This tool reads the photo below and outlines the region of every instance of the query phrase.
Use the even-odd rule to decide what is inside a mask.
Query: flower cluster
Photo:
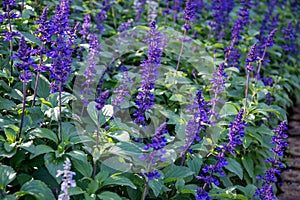
[[[280,175],[280,169],[284,168],[283,164],[282,163],[278,158],[278,157],[282,157],[286,147],[288,146],[287,142],[284,139],[288,137],[286,133],[287,129],[287,125],[285,120],[279,124],[278,128],[277,128],[272,131],[276,134],[272,137],[272,141],[271,143],[275,145],[275,148],[272,148],[272,151],[275,156],[264,161],[271,164],[271,168],[265,171],[265,172],[264,176],[260,176],[256,178],[261,179],[263,180],[262,186],[256,190],[255,196],[262,200],[271,200],[276,199],[276,197],[273,190],[273,183],[277,183],[277,175]]]
[[[96,65],[99,59],[98,58],[99,54],[100,56],[100,49],[101,47],[98,38],[99,37],[95,34],[89,34],[88,38],[89,40],[89,46],[90,44],[87,61],[88,65],[84,72],[84,77],[85,79],[83,83],[82,84],[83,89],[82,92],[83,95],[91,95],[92,93],[90,86],[93,84],[97,75]],[[84,105],[86,106],[88,104],[87,99],[84,98]]]
[[[148,58],[142,62],[142,84],[141,91],[139,91],[136,98],[137,98],[136,104],[138,108],[134,115],[135,119],[134,122],[141,125],[145,126],[145,119],[144,115],[147,110],[152,108],[154,104],[154,96],[153,91],[155,88],[154,84],[157,79],[159,74],[158,70],[160,67],[160,59],[162,55],[163,42],[162,37],[160,33],[156,31],[156,22],[154,21],[150,23],[149,39],[147,37],[148,47]]]
[[[5,8],[5,12],[2,16],[0,13],[0,23],[1,23],[6,19],[8,20],[9,26],[9,31],[4,31],[4,40],[6,41],[10,41],[15,36],[19,36],[19,33],[14,31],[12,31],[11,25],[11,19],[15,19],[20,17],[19,16],[13,12],[12,13],[11,8],[16,6],[15,0],[3,0],[3,7]]]
[[[131,19],[130,19],[126,22],[122,22],[120,26],[119,26],[117,30],[118,30],[119,33],[123,32],[128,30],[132,25],[133,20]]]
[[[158,8],[159,4],[156,1],[152,0],[147,0],[148,10],[148,16],[147,18],[148,22],[152,22],[152,21],[156,20],[158,13]]]
[[[204,181],[204,186],[196,190],[197,200],[200,200],[205,199],[209,200],[210,198],[208,194],[205,190],[207,186],[211,187],[211,184],[214,184],[218,186],[220,184],[218,179],[213,175],[218,174],[221,176],[225,176],[225,174],[222,168],[228,165],[228,163],[225,157],[225,153],[228,152],[234,155],[235,155],[235,149],[237,145],[241,145],[243,143],[242,141],[245,133],[244,128],[244,127],[248,125],[242,120],[244,111],[242,108],[236,117],[235,121],[230,123],[229,126],[230,130],[229,131],[229,136],[228,143],[225,145],[218,147],[217,149],[219,152],[216,157],[217,160],[215,164],[207,165],[206,163],[202,170],[203,173],[208,175],[202,175],[197,176],[197,178]]]
[[[156,169],[153,169],[153,165],[159,161],[163,162],[164,160],[163,156],[166,152],[164,148],[166,146],[167,142],[165,135],[165,134],[169,134],[166,128],[166,124],[165,122],[159,126],[156,131],[153,138],[151,139],[151,143],[146,145],[144,148],[145,152],[146,151],[152,150],[151,151],[150,153],[145,153],[139,158],[142,160],[146,160],[147,162],[147,167],[146,172],[141,173],[149,179],[147,180],[153,180],[154,178],[158,178],[161,176]]]
[[[57,177],[61,176],[63,177],[61,186],[61,190],[63,193],[58,196],[58,200],[69,200],[70,198],[69,188],[72,187],[76,187],[76,183],[74,179],[73,181],[73,176],[77,174],[76,173],[71,171],[71,163],[69,159],[70,158],[66,158],[66,159],[63,165],[64,166],[64,170],[57,170],[56,178]]]
[[[197,94],[196,96],[193,104],[189,106],[187,112],[192,115],[192,117],[188,122],[185,133],[185,144],[181,147],[179,148],[183,151],[181,151],[181,157],[184,158],[187,151],[188,151],[192,152],[191,147],[194,143],[195,140],[200,142],[200,132],[205,129],[204,124],[205,123],[209,123],[208,117],[207,104],[202,94],[202,89],[200,89]]]
[[[80,33],[83,40],[87,39],[90,33],[91,25],[91,18],[89,14],[86,14],[84,18],[84,21],[82,25],[82,28],[79,33]]]
[[[118,94],[117,95],[113,101],[112,100],[112,105],[115,107],[120,107],[121,104],[124,103],[124,97],[126,96],[130,96],[129,87],[129,83],[133,82],[132,81],[128,75],[128,73],[126,70],[123,75],[123,79],[122,84],[120,87],[115,89],[114,93]]]
[[[248,54],[246,61],[246,65],[247,71],[253,71],[254,69],[252,65],[251,67],[251,63],[255,62],[257,60],[256,51],[256,44],[254,44],[251,48]]]
[[[213,22],[210,22],[209,24],[217,35],[218,32],[218,38],[223,38],[224,32],[224,28],[228,26],[230,17],[229,15],[230,13],[233,9],[235,5],[235,4],[234,0],[212,0],[212,5],[213,15],[212,13],[213,18]]]
[[[109,90],[106,90],[100,94],[98,98],[95,99],[96,103],[97,103],[96,108],[99,112],[105,105],[107,99],[109,95]]]
[[[46,6],[43,10],[42,14],[39,19],[34,23],[37,25],[39,25],[35,32],[40,40],[40,41],[45,42],[50,42],[51,40],[52,35],[50,29],[50,24],[47,20],[47,13],[48,9]]]
[[[96,26],[98,30],[99,35],[100,34],[102,33],[104,29],[104,25],[103,24],[104,20],[106,20],[107,16],[107,12],[109,11],[110,7],[107,3],[106,4],[104,0],[103,5],[103,6],[100,12],[98,14],[97,12],[95,23],[96,21]]]
[[[224,62],[222,62],[219,66],[217,70],[213,73],[213,77],[210,81],[210,82],[212,85],[211,91],[212,91],[214,96],[210,102],[208,103],[213,106],[212,107],[212,108],[209,113],[210,113],[210,118],[209,122],[213,124],[213,117],[214,117],[219,120],[219,116],[216,112],[216,105],[217,103],[221,103],[219,97],[218,97],[225,89],[225,80],[227,76],[228,75],[224,72],[225,66]]]
[[[229,67],[235,67],[239,68],[239,64],[240,54],[238,49],[234,47],[238,45],[239,40],[241,40],[241,32],[244,31],[244,30],[246,26],[249,22],[249,9],[251,5],[249,0],[245,2],[243,1],[242,5],[243,5],[241,9],[240,9],[238,13],[239,17],[235,22],[232,28],[231,42],[230,46],[225,49],[225,58]]]
[[[293,25],[293,21],[290,21],[287,27],[287,28],[282,30],[283,34],[284,34],[282,38],[285,42],[285,44],[281,47],[287,52],[295,52],[295,53],[297,52],[296,43],[295,45],[295,40],[296,36],[294,28],[296,28]]]
[[[189,23],[194,19],[195,15],[195,6],[192,0],[188,0],[186,3],[186,5],[183,18],[185,21],[185,25],[184,23],[183,29],[187,31],[187,30],[191,29],[191,27]]]
[[[19,44],[19,48],[18,51],[15,56],[11,57],[14,59],[17,59],[21,61],[21,63],[16,63],[16,65],[19,69],[23,70],[23,74],[20,75],[20,80],[23,82],[27,82],[31,80],[32,74],[30,71],[29,66],[36,67],[38,66],[35,63],[34,65],[34,61],[31,57],[32,52],[33,52],[27,45],[25,40],[23,36],[22,36]]]
[[[273,20],[270,20],[272,16],[276,6],[278,4],[278,0],[271,0],[271,2],[270,0],[268,4],[267,8],[268,6],[268,11],[265,13],[264,18],[262,21],[261,25],[259,38],[262,39],[262,36],[263,38],[266,32],[270,32],[272,30],[271,27],[271,26],[273,26],[274,26],[274,22],[272,23]],[[270,27],[270,22],[271,24],[271,25]]]
[[[61,0],[60,4],[56,6],[55,16],[53,18],[50,23],[51,29],[51,34],[57,34],[57,39],[52,43],[53,48],[49,54],[52,59],[52,62],[50,70],[50,78],[54,80],[51,84],[51,92],[57,92],[62,90],[62,86],[65,85],[68,78],[72,71],[71,67],[72,61],[72,54],[74,50],[73,46],[74,42],[74,32],[76,31],[76,27],[72,30],[69,24],[69,13],[70,11],[69,0]]]
[[[140,20],[141,16],[144,11],[144,8],[146,4],[146,0],[134,0],[134,4],[133,7],[135,11],[136,14],[135,23],[138,23]]]

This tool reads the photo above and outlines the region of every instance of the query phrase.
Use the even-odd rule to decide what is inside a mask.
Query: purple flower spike
[[[20,63],[16,63],[16,65],[19,69],[23,70],[23,74],[20,75],[20,78],[22,82],[29,82],[33,74],[30,72],[29,68],[30,66],[35,67],[38,65],[34,64],[34,61],[31,57],[32,50],[29,48],[28,47],[25,40],[23,36],[22,35],[20,42],[19,48],[17,53],[16,54],[13,58],[13,59],[17,59],[21,61]]]
[[[100,94],[99,98],[95,98],[97,99],[95,100],[97,104],[96,107],[97,110],[99,111],[104,107],[109,94],[109,90],[106,90]]]
[[[138,108],[134,115],[135,119],[134,122],[141,125],[145,126],[145,118],[144,116],[147,110],[152,108],[154,105],[154,96],[153,91],[155,88],[154,84],[159,74],[158,69],[159,71],[160,65],[160,61],[162,54],[163,42],[162,35],[156,31],[156,22],[154,21],[150,23],[149,39],[147,37],[148,47],[148,58],[142,62],[142,79],[141,83],[142,83],[141,91],[139,91],[136,98],[137,98],[136,104]]]
[[[82,25],[82,30],[81,28],[80,33],[81,35],[83,40],[85,40],[88,36],[90,32],[91,24],[91,18],[89,14],[86,14],[84,18],[84,21]]]
[[[141,160],[145,160],[148,162],[147,165],[147,172],[143,172],[142,175],[146,176],[149,180],[153,180],[154,178],[158,178],[161,176],[156,169],[153,169],[153,165],[160,161],[164,161],[163,155],[167,152],[164,149],[165,145],[166,147],[167,141],[165,135],[169,133],[168,132],[166,128],[166,124],[165,122],[159,126],[156,131],[153,138],[151,139],[151,143],[146,145],[144,148],[145,151],[151,150],[151,152],[149,153],[144,153],[140,158]]]
[[[235,155],[235,149],[237,145],[242,145],[242,141],[245,133],[244,131],[244,127],[248,125],[242,120],[242,119],[244,111],[242,108],[236,117],[235,121],[230,123],[229,128],[230,128],[229,135],[228,143],[227,144],[217,148],[219,152],[216,156],[217,160],[215,164],[211,164],[209,165],[205,164],[202,170],[203,173],[196,177],[196,178],[205,181],[204,186],[196,190],[197,200],[203,200],[210,199],[209,195],[208,194],[205,190],[207,186],[211,187],[212,183],[218,186],[220,184],[218,180],[215,176],[215,174],[219,174],[221,176],[225,176],[225,174],[223,170],[222,169],[223,167],[228,165],[228,163],[225,157],[225,153],[228,152],[234,155]],[[208,174],[206,175],[202,175],[204,174]]]
[[[191,29],[191,27],[189,23],[194,19],[195,15],[195,6],[193,2],[191,1],[193,0],[188,0],[186,3],[185,11],[184,13],[183,20],[184,18],[186,22],[185,23],[183,27],[183,29],[187,31],[187,30]]]
[[[186,138],[185,139],[185,143],[181,148],[180,146],[181,152],[181,157],[184,158],[187,151],[191,151],[191,147],[194,143],[196,141],[200,141],[200,132],[205,129],[204,127],[204,123],[209,123],[209,121],[207,115],[208,115],[207,108],[207,101],[206,103],[202,94],[202,90],[200,89],[197,94],[196,96],[193,104],[189,106],[187,112],[193,115],[191,119],[188,122],[185,133]]]
[[[267,38],[266,43],[266,47],[272,47],[274,43],[274,40],[275,34],[277,30],[276,27],[275,29],[271,31]]]
[[[280,169],[284,168],[283,164],[282,163],[278,158],[278,157],[282,157],[285,149],[288,145],[286,141],[284,140],[288,137],[286,133],[286,132],[288,128],[287,127],[286,121],[284,121],[279,124],[278,128],[277,128],[272,131],[276,134],[272,137],[272,144],[275,144],[275,148],[272,148],[272,152],[275,153],[273,157],[266,160],[264,161],[271,164],[271,168],[265,171],[265,172],[264,176],[260,176],[256,177],[263,180],[262,187],[257,189],[254,196],[259,197],[260,200],[271,200],[276,199],[273,188],[273,184],[277,182],[278,181],[276,176],[280,176]]]
[[[52,35],[50,31],[50,25],[48,21],[47,20],[47,13],[48,9],[46,6],[43,10],[42,15],[39,17],[41,18],[34,23],[40,25],[39,28],[36,29],[35,34],[37,34],[37,35],[42,42],[49,42],[51,41],[51,37]]]

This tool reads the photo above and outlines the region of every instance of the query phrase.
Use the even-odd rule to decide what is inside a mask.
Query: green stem
[[[20,139],[23,127],[24,120],[25,114],[26,98],[26,82],[23,82],[23,98],[22,109],[21,120],[19,132],[17,138],[18,139]]]
[[[32,108],[35,104],[35,101],[37,93],[38,85],[39,84],[40,72],[37,72],[35,84],[34,93],[32,105]],[[41,69],[43,63],[42,59],[42,55],[45,45],[45,44],[43,41],[41,50],[40,54],[39,67],[37,68]]]
[[[249,87],[250,77],[250,70],[247,70],[247,77],[246,82],[245,97],[245,102],[244,109],[246,115],[247,102],[248,100]]]
[[[186,32],[187,34],[186,30],[184,30],[184,34],[182,42],[180,51],[177,64],[176,68],[176,72],[174,73],[176,74],[179,68],[180,63],[184,48],[184,44],[186,37]]]
[[[63,138],[62,133],[62,93],[61,95],[62,91],[62,86],[60,82],[59,89],[59,142],[62,142],[62,136]]]
[[[145,200],[146,198],[149,185],[149,181],[147,180],[146,180],[143,193],[141,200]]]

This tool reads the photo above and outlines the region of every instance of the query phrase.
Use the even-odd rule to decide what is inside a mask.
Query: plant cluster
[[[146,0],[55,0],[51,1],[23,0],[2,0],[0,10],[0,194],[0,199],[12,200],[17,199],[84,199],[88,200],[127,199],[241,199],[275,199],[278,192],[276,185],[282,169],[286,167],[282,159],[286,148],[288,108],[300,97],[299,42],[299,2],[295,0],[272,0],[268,1],[246,0],[166,0],[162,1]]]

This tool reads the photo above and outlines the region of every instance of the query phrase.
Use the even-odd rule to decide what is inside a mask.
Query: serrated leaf
[[[227,158],[228,165],[224,167],[228,170],[232,172],[238,176],[242,181],[243,178],[243,170],[240,164],[241,163],[238,163],[235,159],[229,158]]]
[[[194,174],[194,172],[190,169],[187,167],[182,166],[170,165],[163,170],[164,174],[164,182],[166,183],[177,180],[181,178],[183,178]]]
[[[193,157],[191,159],[187,161],[187,164],[189,168],[192,171],[196,174],[200,174],[199,173],[201,169],[202,163],[202,159],[200,158],[197,155]]]
[[[164,185],[163,181],[159,179],[153,179],[155,180],[150,180],[149,182],[149,186],[152,190],[155,196],[155,197],[159,197],[158,196],[160,193]]]

